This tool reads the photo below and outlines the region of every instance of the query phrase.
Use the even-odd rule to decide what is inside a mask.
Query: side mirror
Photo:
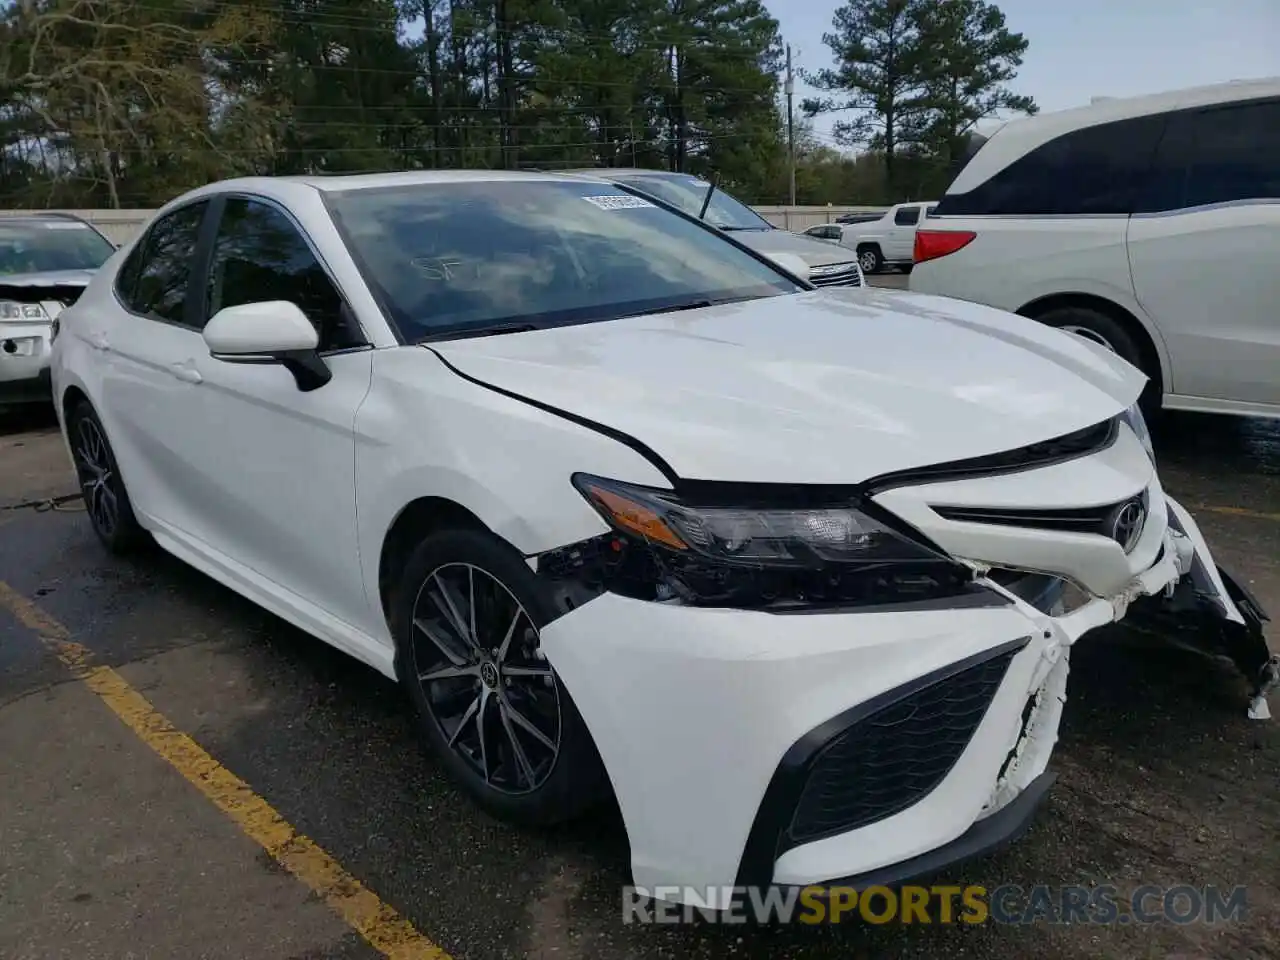
[[[805,281],[809,281],[810,269],[809,263],[797,254],[782,252],[768,252],[764,254],[781,268]]]
[[[228,307],[217,312],[204,327],[203,337],[212,357],[226,362],[283,365],[292,373],[300,390],[309,391],[324,385],[332,378],[332,372],[318,353],[319,337],[315,327],[298,306],[290,301],[264,301]]]

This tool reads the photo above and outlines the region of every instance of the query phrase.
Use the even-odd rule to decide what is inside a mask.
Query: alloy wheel
[[[1113,353],[1117,353],[1116,349],[1112,343],[1105,337],[1088,327],[1076,325],[1063,325],[1060,329],[1069,332],[1098,344]]]
[[[875,253],[870,251],[866,251],[859,255],[859,261],[861,269],[865,273],[870,273],[875,271],[877,259]]]
[[[81,417],[77,425],[77,442],[74,448],[74,460],[87,511],[93,524],[104,537],[110,538],[116,531],[119,521],[119,505],[114,486],[115,475],[113,470],[106,440],[98,423],[91,417]]]
[[[558,683],[541,650],[538,629],[524,607],[503,583],[482,568],[464,562],[441,565],[428,574],[415,599],[413,613],[412,666],[429,711],[448,745],[490,788],[505,794],[526,794],[539,788],[550,775],[559,756],[561,721]]]

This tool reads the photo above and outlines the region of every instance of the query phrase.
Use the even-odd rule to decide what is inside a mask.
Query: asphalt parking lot
[[[16,505],[72,492],[75,485],[50,413],[0,418],[0,957],[22,960],[147,958],[287,960],[392,957],[626,960],[633,958],[906,958],[1259,958],[1280,956],[1280,727],[1245,720],[1243,684],[1232,671],[1175,650],[1142,646],[1115,632],[1084,641],[1076,651],[1053,792],[1027,837],[1004,853],[970,864],[953,883],[1248,886],[1248,912],[1242,920],[1218,925],[843,925],[835,928],[649,927],[622,924],[621,887],[629,882],[626,836],[612,813],[558,832],[522,831],[494,822],[465,802],[415,741],[396,687],[156,550],[126,562],[106,558],[74,502],[50,511]],[[1221,563],[1235,569],[1268,609],[1280,612],[1280,425],[1183,415],[1165,417],[1156,427],[1165,486],[1195,512]]]

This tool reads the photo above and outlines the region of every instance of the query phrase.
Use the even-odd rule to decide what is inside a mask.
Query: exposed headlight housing
[[[1120,415],[1120,419],[1128,425],[1138,437],[1151,460],[1155,462],[1155,453],[1152,438],[1139,404],[1135,403]]]
[[[973,573],[877,509],[851,495],[846,502],[814,506],[750,502],[739,493],[737,503],[729,495],[693,500],[674,493],[577,473],[572,482],[614,531],[603,537],[544,555],[539,561],[539,572],[593,579],[604,589],[655,600],[679,599],[686,603],[751,608],[820,604],[887,603],[965,592]]]
[[[49,322],[51,318],[42,306],[37,303],[23,303],[12,301],[0,301],[0,322]]]

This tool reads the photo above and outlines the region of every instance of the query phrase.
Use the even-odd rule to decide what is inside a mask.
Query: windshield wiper
[[[645,316],[673,312],[679,312],[753,300],[759,298],[754,296],[740,296],[742,297],[707,298],[683,302],[672,306],[664,306],[622,315],[617,319]]]
[[[465,327],[439,330],[428,334],[418,339],[418,343],[479,337],[535,331],[544,328],[540,325],[526,322],[493,324],[470,328]]]
[[[762,232],[779,229],[771,225],[752,226],[730,225],[725,225],[718,228],[727,232]]]

